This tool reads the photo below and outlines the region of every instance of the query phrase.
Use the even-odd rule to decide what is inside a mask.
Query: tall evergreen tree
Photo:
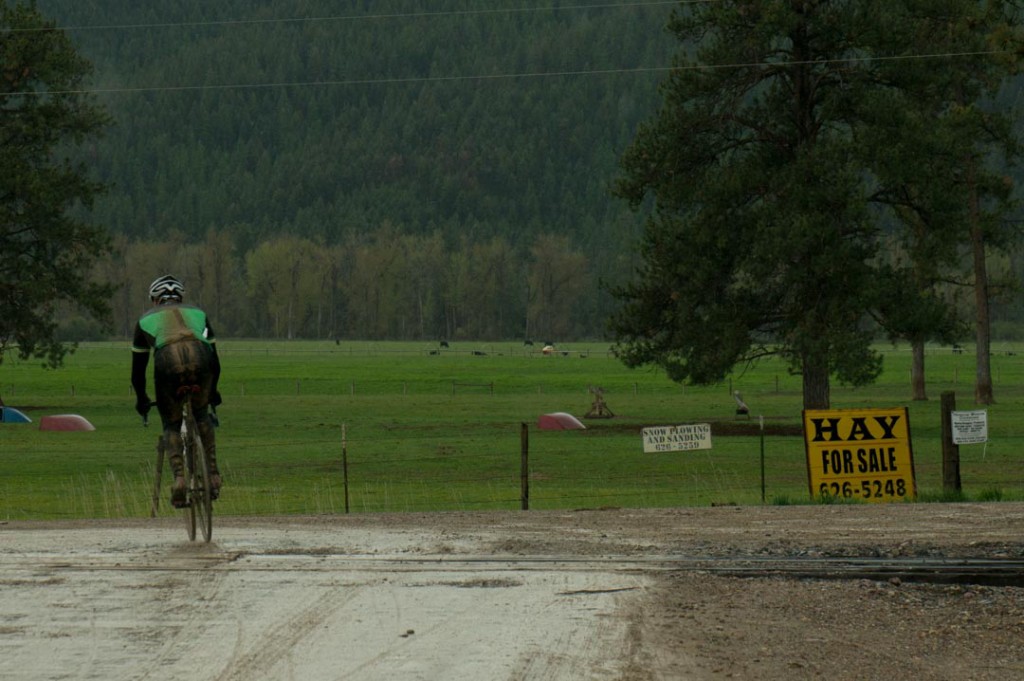
[[[69,303],[80,307],[93,316],[102,317],[108,313],[109,290],[90,281],[89,272],[96,258],[108,250],[109,240],[105,230],[82,217],[102,186],[90,178],[76,150],[85,142],[96,137],[108,121],[105,111],[81,90],[92,66],[76,53],[66,35],[38,12],[33,3],[0,1],[0,255],[0,363],[8,349],[16,346],[19,356],[40,358],[53,367],[60,364],[68,348],[56,338],[58,305]]]
[[[950,75],[951,101],[949,125],[957,134],[958,148],[962,150],[962,171],[957,178],[967,195],[965,210],[969,237],[975,306],[976,369],[974,399],[979,404],[995,403],[991,366],[991,290],[988,268],[989,251],[1007,248],[1015,232],[1007,218],[1015,209],[1016,202],[1010,177],[1000,170],[1019,163],[1021,148],[1013,130],[1013,119],[1005,112],[994,111],[990,105],[1008,76],[1019,71],[1024,36],[1021,29],[1022,3],[1012,0],[990,0],[980,3],[969,0],[948,0],[950,13],[945,22],[952,44],[962,50],[978,52],[979,58],[957,62]]]
[[[871,198],[890,209],[899,227],[895,232],[906,260],[903,295],[893,296],[881,322],[894,337],[910,340],[913,350],[912,382],[915,399],[924,399],[924,342],[933,339],[950,341],[957,325],[952,306],[941,300],[938,289],[950,281],[968,281],[974,285],[977,352],[976,400],[985,404],[992,400],[989,337],[987,251],[1006,247],[1011,234],[1006,217],[1013,208],[1012,188],[1002,170],[1016,165],[1020,153],[1007,108],[994,106],[999,89],[1017,69],[1016,45],[1020,44],[1019,3],[997,0],[981,3],[971,0],[905,0],[879,4],[878,44],[889,59],[879,65],[879,88],[859,105],[868,132],[859,139],[865,162],[880,184]],[[961,259],[964,250],[972,254],[965,266]]]
[[[613,321],[619,355],[627,365],[660,364],[674,380],[708,383],[722,379],[735,365],[771,353],[781,354],[802,377],[805,408],[828,408],[831,376],[856,385],[875,379],[882,366],[864,317],[879,298],[876,273],[877,228],[865,207],[864,184],[852,150],[851,105],[870,83],[870,68],[856,39],[873,19],[862,3],[824,0],[775,0],[756,2],[726,0],[677,10],[669,25],[684,47],[663,90],[664,104],[656,119],[642,127],[621,162],[625,173],[616,190],[635,207],[654,197],[642,247],[644,262],[634,280],[616,292],[624,305]]]
[[[676,380],[719,381],[737,364],[770,353],[781,354],[802,377],[805,408],[828,407],[831,376],[856,385],[872,380],[880,369],[880,358],[871,348],[873,316],[896,334],[919,340],[949,331],[948,312],[929,287],[949,253],[935,246],[950,235],[965,237],[963,232],[936,229],[941,217],[968,226],[974,247],[980,325],[984,301],[984,240],[1005,210],[1006,194],[983,165],[993,150],[1012,152],[1004,119],[984,114],[978,100],[990,94],[1009,70],[995,58],[962,60],[943,70],[925,62],[950,49],[948,57],[979,56],[996,40],[1012,43],[1012,2],[945,1],[857,2],[849,0],[728,0],[676,10],[671,28],[685,48],[663,90],[665,103],[655,120],[642,128],[621,162],[625,173],[616,190],[636,208],[653,198],[643,244],[644,262],[635,280],[617,291],[623,307],[613,320],[620,356],[628,364],[658,363]],[[869,208],[874,200],[884,202],[908,228],[909,263],[900,263],[881,251],[884,216]],[[916,53],[903,54],[891,38],[894,27]],[[910,163],[922,166],[916,177],[896,167]],[[938,115],[939,125],[925,125],[926,117]]]

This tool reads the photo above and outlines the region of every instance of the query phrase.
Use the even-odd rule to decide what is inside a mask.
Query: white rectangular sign
[[[658,452],[700,450],[698,449],[711,449],[711,429],[710,424],[692,424],[688,425],[647,427],[642,429],[643,447],[645,453]]]
[[[953,443],[957,445],[983,443],[987,442],[987,411],[983,410],[973,411],[951,411],[951,419]]]

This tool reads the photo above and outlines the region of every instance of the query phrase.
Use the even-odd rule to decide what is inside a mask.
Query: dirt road
[[[1024,587],[917,583],[899,579],[827,579],[730,576],[717,571],[718,565],[850,556],[907,560],[950,558],[1023,559],[1024,555],[1024,504],[838,506],[332,516],[313,518],[217,518],[212,544],[188,543],[179,521],[0,523],[0,678],[12,681],[62,679],[374,680],[665,679],[1024,679]]]

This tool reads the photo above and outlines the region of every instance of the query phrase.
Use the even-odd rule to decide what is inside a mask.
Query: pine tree
[[[856,385],[872,381],[881,369],[881,358],[871,347],[878,312],[900,295],[905,303],[923,300],[920,289],[907,286],[908,269],[894,270],[882,251],[882,221],[871,205],[879,183],[860,145],[879,134],[864,102],[877,102],[891,90],[891,54],[885,54],[889,3],[830,0],[771,0],[766,2],[726,1],[677,9],[669,26],[684,47],[663,89],[664,103],[657,117],[642,127],[621,162],[624,174],[615,191],[634,207],[648,209],[642,248],[643,263],[633,280],[615,292],[623,305],[612,321],[619,355],[627,365],[660,364],[676,380],[709,383],[721,380],[738,364],[771,354],[782,355],[803,378],[804,408],[828,408],[831,377]],[[942,315],[918,318],[916,331],[929,334],[946,320]],[[904,86],[911,92],[935,86],[935,76],[923,75]],[[918,19],[911,10],[901,16],[907,22]],[[918,151],[926,137],[917,136]]]
[[[85,215],[102,186],[89,178],[88,169],[80,154],[82,145],[97,136],[109,120],[103,110],[81,88],[92,67],[76,53],[67,37],[35,9],[34,3],[0,2],[0,255],[0,362],[8,349],[16,348],[20,358],[41,358],[52,367],[60,364],[69,348],[56,338],[58,307],[67,304],[76,305],[95,317],[106,317],[110,290],[91,282],[88,275],[96,258],[108,251],[109,240],[105,230],[87,221]]]

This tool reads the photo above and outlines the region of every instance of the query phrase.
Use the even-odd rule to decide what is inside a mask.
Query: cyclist
[[[151,349],[154,357],[154,390],[169,454],[169,461],[174,477],[171,492],[171,505],[180,508],[186,504],[186,484],[184,476],[183,444],[180,431],[183,417],[178,389],[199,386],[199,392],[192,395],[191,404],[200,435],[209,460],[211,496],[217,499],[221,485],[221,476],[216,463],[216,448],[213,421],[207,406],[217,406],[222,402],[217,388],[220,372],[220,364],[215,343],[215,336],[204,312],[197,307],[182,304],[184,288],[180,281],[168,274],[153,281],[148,292],[154,306],[140,317],[134,331],[131,383],[137,397],[136,411],[145,418],[152,404],[146,392],[146,373]]]

